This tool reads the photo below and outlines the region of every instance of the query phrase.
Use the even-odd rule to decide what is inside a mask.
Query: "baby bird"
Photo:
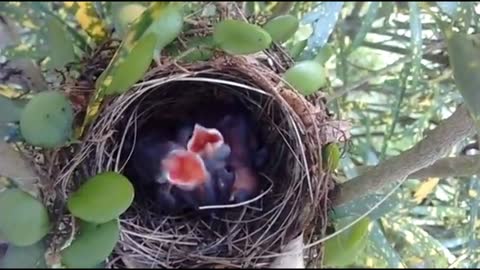
[[[230,153],[230,148],[222,142],[224,138],[216,136],[219,131],[203,129],[199,126],[196,130],[190,125],[186,124],[179,127],[162,128],[152,128],[140,134],[128,166],[131,176],[141,185],[153,192],[159,209],[168,214],[179,213],[187,208],[196,209],[202,205],[219,204],[219,193],[214,178],[221,176],[233,183],[233,175],[225,171],[225,161]],[[211,137],[215,139],[206,148],[198,153],[186,149],[189,142],[199,141]]]
[[[225,143],[223,136],[217,129],[211,128],[206,128],[198,123],[194,125],[193,137],[187,142],[187,150],[198,153],[204,161],[209,172],[212,173],[211,177],[214,190],[214,204],[218,205],[228,203],[228,201],[234,181],[234,174],[227,166],[227,161],[231,153],[231,147]]]
[[[221,131],[225,138],[226,143],[231,147],[231,155],[228,160],[228,164],[235,175],[235,180],[231,189],[231,195],[230,200],[237,203],[246,201],[258,195],[259,189],[259,180],[256,170],[254,152],[250,144],[250,133],[249,124],[245,116],[238,114],[231,114],[224,117],[222,121],[218,124],[218,129]]]
[[[233,103],[213,104],[207,107],[206,106],[193,113],[195,121],[205,127],[217,129],[223,137],[226,145],[230,146],[231,152],[226,165],[226,170],[234,174],[234,182],[230,190],[231,195],[229,201],[237,203],[245,201],[252,198],[258,194],[260,186],[257,171],[266,162],[268,153],[267,148],[260,143],[254,129],[253,122],[246,111],[238,101]]]
[[[203,166],[194,155],[190,155],[181,144],[182,138],[172,132],[170,128],[146,128],[139,131],[135,143],[132,147],[133,151],[126,168],[126,172],[131,180],[138,188],[153,196],[160,211],[169,214],[180,212],[184,207],[179,199],[171,193],[173,186],[169,182],[169,178],[174,178],[174,180],[182,184],[190,179],[179,180],[178,178],[200,178],[204,177]],[[184,168],[188,167],[196,169],[187,174],[178,169],[179,167]]]

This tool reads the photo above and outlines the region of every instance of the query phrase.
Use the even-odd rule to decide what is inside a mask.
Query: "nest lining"
[[[255,201],[254,206],[244,205],[229,209],[224,216],[214,220],[205,219],[190,215],[178,217],[160,216],[149,207],[148,203],[136,201],[121,218],[121,239],[109,261],[109,267],[229,267],[267,267],[276,256],[281,256],[281,248],[302,232],[310,240],[324,234],[329,189],[331,184],[328,172],[323,172],[321,165],[320,147],[329,142],[328,132],[321,132],[323,127],[328,126],[328,117],[324,108],[319,108],[304,100],[292,91],[279,87],[277,75],[266,67],[250,59],[231,57],[220,57],[210,62],[180,66],[173,62],[150,70],[143,81],[126,93],[111,99],[102,107],[99,117],[88,131],[82,143],[74,149],[65,149],[52,160],[55,181],[57,213],[65,212],[62,207],[69,195],[86,179],[96,174],[109,170],[122,172],[126,161],[121,149],[135,130],[160,112],[160,117],[175,118],[183,109],[196,104],[237,97],[246,105],[260,124],[262,137],[269,147],[270,162],[260,173],[263,180],[263,192]],[[74,219],[60,214],[64,223],[74,224]],[[307,258],[313,260],[320,251],[315,248]],[[53,248],[58,250],[62,246],[56,243]],[[73,235],[72,231],[63,234],[69,237]]]

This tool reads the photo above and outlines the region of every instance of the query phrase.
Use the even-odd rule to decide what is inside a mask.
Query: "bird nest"
[[[123,94],[105,100],[99,109],[98,116],[85,131],[82,139],[78,144],[66,147],[49,154],[43,167],[44,174],[55,180],[49,191],[45,191],[47,201],[53,202],[52,211],[58,222],[50,244],[52,254],[59,252],[74,235],[76,220],[67,213],[65,206],[68,196],[80,186],[85,179],[105,171],[123,172],[129,156],[121,148],[130,143],[136,130],[150,121],[170,120],[188,113],[190,108],[200,106],[214,106],[215,102],[223,102],[234,98],[240,100],[258,123],[260,134],[269,151],[268,163],[258,172],[262,182],[262,192],[252,200],[235,205],[224,205],[224,214],[216,217],[208,217],[191,214],[174,216],[160,215],[149,202],[136,194],[134,203],[120,218],[121,233],[120,240],[107,262],[107,267],[164,267],[183,268],[210,267],[227,268],[250,267],[268,267],[290,241],[302,235],[306,243],[323,237],[326,230],[329,192],[332,188],[331,173],[322,166],[322,149],[326,144],[341,141],[344,135],[325,107],[324,99],[319,96],[308,100],[287,86],[278,74],[277,69],[286,67],[267,65],[279,59],[216,55],[211,61],[188,64],[183,64],[164,59],[163,64],[152,65],[142,81]],[[85,73],[90,75],[65,87],[78,111],[84,96],[80,93],[92,93],[86,89],[94,89],[92,81],[88,81],[94,71],[98,72],[98,57],[92,57]],[[321,245],[316,245],[305,253],[307,263],[321,259]],[[111,53],[106,53],[103,62],[108,63]]]

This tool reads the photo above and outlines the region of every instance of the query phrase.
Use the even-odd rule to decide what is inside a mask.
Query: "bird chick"
[[[170,163],[164,160],[169,160],[177,155],[175,151],[185,149],[181,145],[175,142],[166,129],[155,128],[157,129],[145,129],[140,131],[135,142],[131,147],[132,152],[125,171],[136,187],[136,189],[142,191],[147,195],[154,196],[155,204],[160,211],[169,214],[180,212],[184,208],[180,201],[171,192],[172,186],[167,180],[166,176],[167,174],[162,167],[162,163]]]
[[[239,114],[231,114],[225,116],[222,121],[218,124],[218,128],[225,138],[226,143],[231,147],[231,155],[228,161],[228,165],[235,175],[235,180],[232,187],[230,200],[236,203],[244,202],[256,196],[259,191],[259,180],[255,168],[255,154],[250,144],[250,140],[252,135],[250,132],[250,127],[246,116]]]
[[[227,170],[227,159],[229,158],[231,151],[230,147],[225,143],[222,135],[217,129],[211,128],[206,128],[198,123],[194,125],[191,138],[187,141],[187,150],[194,152],[200,155],[209,174],[209,178],[206,182],[203,191],[200,196],[205,198],[205,205],[218,205],[227,203],[230,195],[230,190],[234,181],[234,174]]]
[[[255,130],[253,121],[250,117],[244,106],[238,101],[231,100],[232,102],[213,103],[196,109],[192,115],[196,122],[207,128],[213,128],[218,130],[223,137],[225,144],[231,148],[231,153],[226,165],[226,171],[230,172],[234,174],[234,181],[231,191],[231,202],[242,202],[252,198],[258,194],[260,189],[259,180],[257,172],[266,162],[268,155],[267,148],[259,142],[259,137]]]

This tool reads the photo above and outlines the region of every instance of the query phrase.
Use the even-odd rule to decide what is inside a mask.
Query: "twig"
[[[467,137],[474,134],[474,124],[465,105],[461,105],[449,118],[440,123],[440,125],[432,131],[423,139],[413,147],[403,153],[388,160],[376,166],[362,175],[354,178],[342,185],[334,201],[334,205],[338,206],[347,202],[355,200],[370,193],[378,191],[387,184],[396,182],[400,183],[413,173],[431,165],[447,153],[455,145]]]

